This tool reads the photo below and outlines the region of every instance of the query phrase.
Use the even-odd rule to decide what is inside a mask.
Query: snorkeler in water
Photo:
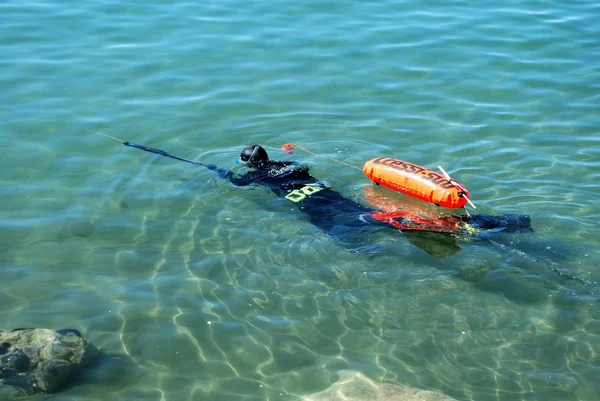
[[[504,245],[497,243],[487,235],[499,232],[532,232],[530,216],[511,214],[496,216],[483,214],[460,216],[453,215],[429,219],[423,218],[409,210],[387,212],[377,207],[368,207],[345,197],[330,188],[325,182],[318,180],[311,175],[307,166],[291,161],[271,161],[265,149],[257,145],[250,146],[241,151],[240,160],[253,170],[242,175],[208,164],[176,156],[162,150],[126,141],[101,133],[95,133],[120,142],[124,145],[207,168],[216,172],[223,178],[238,186],[255,185],[265,186],[282,198],[296,205],[298,209],[307,215],[312,224],[319,228],[339,243],[351,249],[361,251],[370,245],[370,237],[364,234],[383,228],[390,228],[402,231],[410,242],[434,256],[442,257],[457,252],[460,248],[455,241],[460,238],[482,238],[502,249],[507,249]],[[587,285],[589,281],[573,275],[557,266],[539,262],[547,269],[566,279],[574,280]],[[440,244],[444,249],[439,252],[430,246]],[[520,251],[523,256],[536,261]]]
[[[372,226],[384,226],[405,231],[425,231],[469,235],[482,230],[490,230],[508,232],[531,231],[530,218],[526,216],[513,215],[495,216],[480,214],[473,216],[452,216],[429,220],[409,215],[405,212],[388,213],[363,205],[345,197],[330,188],[325,182],[318,180],[311,175],[307,166],[291,161],[271,161],[264,147],[253,145],[246,148],[241,152],[240,161],[253,170],[242,175],[211,165],[206,165],[206,167],[217,172],[221,178],[228,179],[233,185],[242,186],[255,184],[267,187],[278,196],[296,205],[298,210],[306,214],[311,223],[336,240],[352,247],[357,245],[358,232]]]
[[[403,212],[395,212],[389,213],[363,205],[345,197],[333,190],[324,182],[316,179],[310,174],[308,166],[292,161],[271,161],[264,147],[257,145],[248,146],[241,152],[239,160],[252,170],[243,175],[209,164],[187,159],[170,154],[162,150],[126,141],[101,133],[96,133],[118,141],[127,146],[205,167],[218,173],[221,178],[226,179],[236,186],[259,185],[266,186],[278,196],[296,205],[298,210],[306,214],[310,222],[334,239],[351,248],[361,247],[365,242],[364,231],[383,226],[407,232],[414,231],[431,232],[462,235],[472,235],[480,231],[507,232],[525,232],[532,231],[529,216],[508,214],[503,216],[495,216],[480,214],[473,216],[449,216],[436,219],[426,219]]]

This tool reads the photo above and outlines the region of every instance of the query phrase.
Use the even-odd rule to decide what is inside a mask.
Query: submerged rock
[[[93,234],[95,230],[95,226],[90,223],[82,221],[71,221],[64,224],[61,228],[58,234],[58,238],[61,240],[72,237],[88,238]]]
[[[32,395],[38,393],[55,392],[65,387],[71,378],[75,374],[83,367],[91,363],[98,354],[98,350],[76,330],[70,329],[55,331],[44,329],[17,329],[10,332],[0,332],[0,395]]]
[[[322,392],[302,398],[302,401],[456,401],[456,400],[440,393],[413,388],[388,384],[377,383],[369,379],[359,372],[349,371],[341,371],[339,380],[333,384],[330,388]]]

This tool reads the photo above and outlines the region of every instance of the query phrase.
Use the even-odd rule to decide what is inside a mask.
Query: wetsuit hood
[[[240,157],[240,161],[247,163],[249,167],[258,168],[264,167],[269,163],[269,158],[267,153],[265,149],[259,145],[251,145],[246,148],[241,152]]]

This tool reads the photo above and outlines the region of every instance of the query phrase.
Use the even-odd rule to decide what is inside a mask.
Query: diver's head
[[[247,163],[250,167],[259,168],[265,166],[269,162],[269,158],[267,153],[264,148],[258,145],[251,145],[243,150],[240,155],[240,161]]]

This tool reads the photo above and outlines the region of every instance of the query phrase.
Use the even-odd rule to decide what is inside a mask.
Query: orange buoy
[[[404,161],[388,157],[379,157],[367,161],[364,165],[363,171],[370,180],[393,190],[424,201],[448,208],[461,208],[469,201],[469,194],[463,185],[436,172],[420,166]]]

